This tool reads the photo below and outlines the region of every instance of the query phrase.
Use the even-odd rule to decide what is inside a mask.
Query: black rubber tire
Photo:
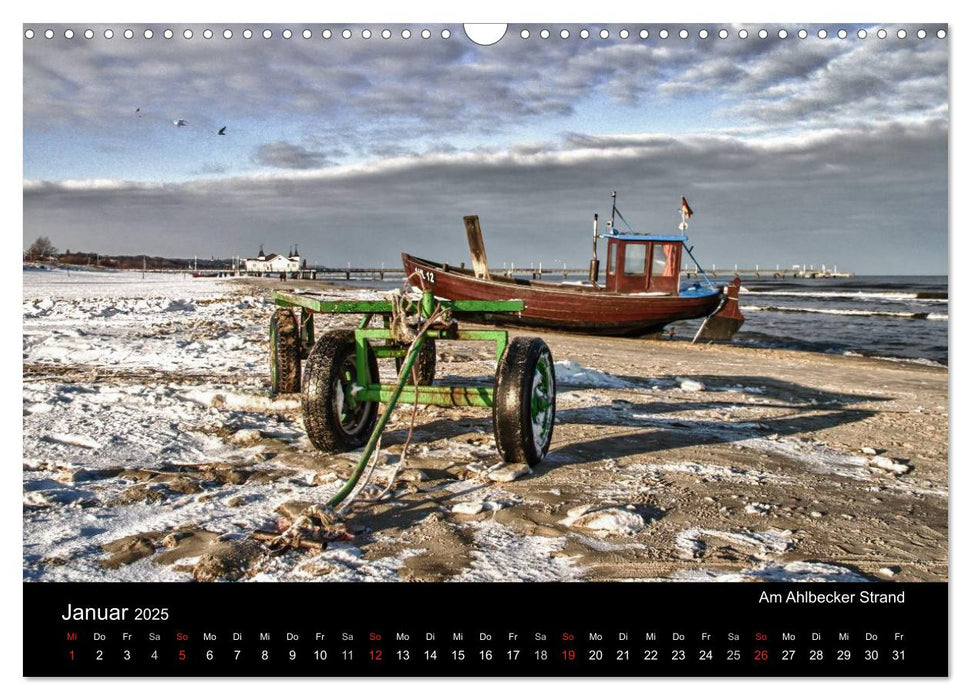
[[[525,463],[531,466],[539,463],[545,456],[551,443],[555,418],[555,374],[552,356],[546,343],[539,337],[517,337],[510,342],[497,367],[494,390],[493,413],[494,432],[498,451],[504,460],[511,463]],[[549,403],[542,415],[543,432],[537,435],[534,430],[532,411],[532,403],[534,396],[534,379],[545,372],[549,386],[540,395],[548,395]]]
[[[435,377],[437,361],[437,353],[435,339],[431,338],[426,338],[418,355],[413,366],[414,371],[417,375],[418,385],[426,386],[433,384]],[[404,357],[395,357],[395,363],[396,371],[399,375],[404,362]],[[412,379],[409,377],[409,385]]]
[[[298,321],[293,311],[288,308],[277,308],[270,319],[269,341],[270,349],[269,356],[271,388],[271,395],[296,393],[300,391],[301,383],[300,334]]]
[[[368,440],[376,422],[378,410],[378,402],[366,402],[357,405],[353,413],[347,414],[342,411],[345,389],[355,378],[355,346],[353,330],[333,330],[325,333],[317,340],[308,357],[304,373],[302,404],[305,430],[313,445],[319,450],[332,453],[349,451],[363,446]],[[377,382],[379,376],[376,358],[368,345],[368,382]]]

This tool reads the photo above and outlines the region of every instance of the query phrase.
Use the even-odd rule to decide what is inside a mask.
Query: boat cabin
[[[602,237],[608,241],[606,279],[606,291],[629,294],[644,293],[679,295],[682,246],[687,241],[687,236],[644,234],[621,234],[615,231]]]

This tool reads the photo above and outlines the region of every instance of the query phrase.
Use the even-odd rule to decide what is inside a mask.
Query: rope
[[[628,223],[619,210],[615,206],[614,211],[619,218],[626,224],[630,233],[633,233],[633,229],[631,225]]]
[[[290,549],[301,547],[301,541],[309,540],[313,542],[324,543],[349,537],[346,529],[340,519],[340,515],[327,506],[312,505],[303,511],[285,531],[268,542],[267,547],[272,555],[280,555]]]

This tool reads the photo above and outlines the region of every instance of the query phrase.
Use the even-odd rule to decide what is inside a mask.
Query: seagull
[[[182,127],[187,126],[187,122],[183,119],[180,119],[173,121],[173,124],[178,127]]]
[[[226,126],[224,126],[218,130],[217,134],[220,135],[226,135]]]

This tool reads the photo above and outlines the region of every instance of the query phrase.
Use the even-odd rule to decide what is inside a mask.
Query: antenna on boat
[[[617,213],[616,204],[617,192],[612,190],[611,194],[612,200],[612,208],[611,217],[608,223],[608,229],[613,229],[614,227],[615,218]]]

